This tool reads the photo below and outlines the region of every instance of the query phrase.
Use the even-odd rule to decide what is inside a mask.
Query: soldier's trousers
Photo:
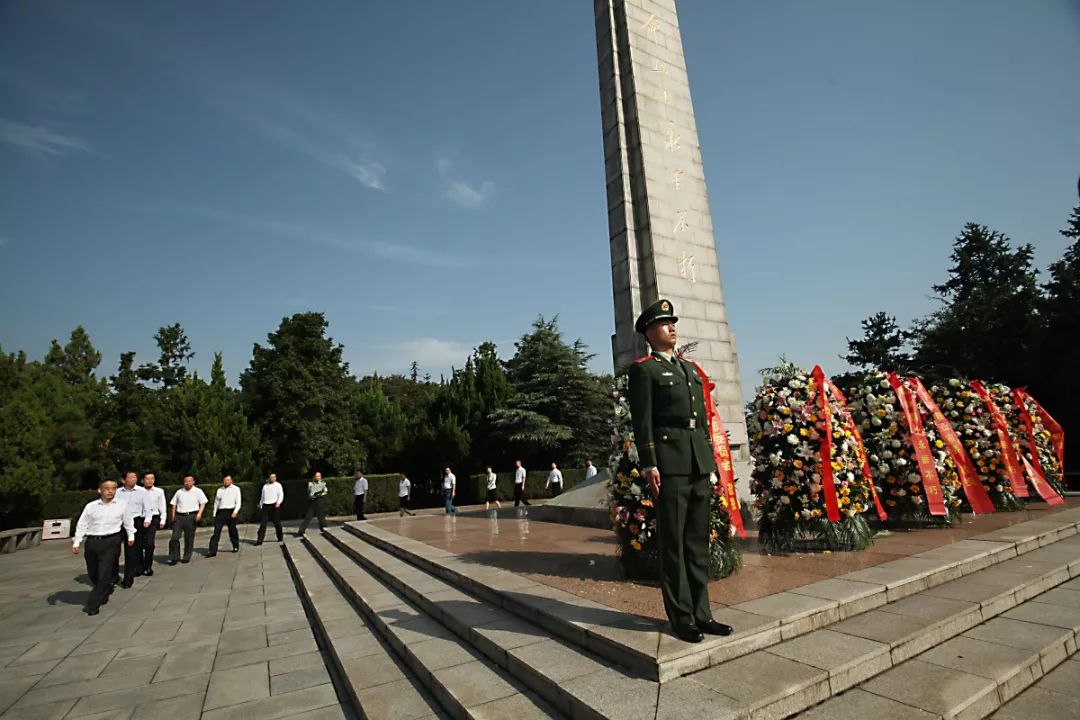
[[[661,485],[657,509],[661,562],[661,589],[668,618],[674,624],[704,623],[712,618],[708,592],[710,495],[712,490],[708,475],[681,476],[665,475],[661,472]]]

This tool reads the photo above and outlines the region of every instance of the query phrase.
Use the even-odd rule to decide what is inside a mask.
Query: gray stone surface
[[[660,297],[671,299],[680,318],[680,342],[699,342],[694,355],[717,384],[716,397],[719,411],[731,438],[740,496],[748,496],[749,458],[735,339],[728,326],[706,185],[674,0],[595,0],[602,126],[606,176],[615,324],[612,342],[615,368],[624,368],[645,350],[632,325],[642,309]]]
[[[854,689],[831,699],[798,715],[799,720],[835,720],[861,718],[872,720],[935,720],[940,717],[894,700],[858,689]]]
[[[283,718],[322,709],[326,719],[344,717],[278,544],[251,545],[255,527],[242,526],[242,552],[209,559],[197,552],[192,563],[170,568],[159,561],[153,578],[138,578],[132,590],[117,589],[97,617],[89,617],[80,611],[87,592],[83,559],[71,555],[69,541],[51,541],[0,560],[0,717],[4,720],[156,720],[195,720],[201,717],[240,717],[276,692],[283,699],[259,714]],[[198,531],[196,549],[206,547],[209,532]],[[276,667],[277,681],[271,684],[269,667]]]
[[[865,683],[862,688],[874,694],[948,718],[983,718],[999,706],[996,690],[996,683],[990,679],[928,663],[913,660],[902,664]]]

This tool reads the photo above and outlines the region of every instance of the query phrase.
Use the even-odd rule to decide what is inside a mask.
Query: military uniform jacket
[[[717,471],[709,434],[702,378],[691,363],[675,358],[671,361],[655,353],[638,360],[630,367],[628,395],[637,450],[642,467],[658,467],[662,475],[690,475],[695,469],[704,474]],[[691,419],[695,427],[690,429]]]

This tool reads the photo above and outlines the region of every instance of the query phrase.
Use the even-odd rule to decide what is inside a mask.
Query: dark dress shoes
[[[701,631],[692,624],[679,624],[673,625],[674,634],[680,639],[686,642],[693,643],[697,643],[702,641],[704,637]]]
[[[125,580],[121,582],[119,586],[123,589],[130,589],[133,585],[133,581],[132,581]]]
[[[175,566],[179,561],[175,559],[170,559],[167,564],[170,566]]]
[[[207,558],[211,558],[216,557],[217,553],[215,552],[211,553],[208,553],[206,556]]]
[[[143,574],[144,576],[149,577],[153,576],[155,572],[151,569],[147,569]]]
[[[95,608],[86,608],[86,614],[90,616],[96,615],[99,614],[100,610]]]
[[[722,636],[726,636],[733,633],[733,628],[730,626],[714,620],[711,620],[705,623],[699,623],[697,626],[700,631],[706,634]]]
[[[232,550],[233,553],[236,553],[240,551],[239,547],[233,547]]]

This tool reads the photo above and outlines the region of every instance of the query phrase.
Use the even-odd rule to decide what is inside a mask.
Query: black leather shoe
[[[153,576],[155,572],[151,569],[147,569],[143,574],[144,576],[149,577]]]
[[[722,636],[726,636],[733,633],[733,628],[730,626],[714,620],[711,620],[706,623],[698,623],[697,626],[700,631],[706,634]]]
[[[686,642],[693,643],[697,643],[702,641],[704,637],[701,631],[693,625],[678,624],[673,626],[674,634],[680,639]]]
[[[263,541],[261,540],[257,540],[254,544],[255,546],[259,546],[263,544]]]
[[[232,550],[233,553],[236,553],[240,551],[239,547],[233,547]]]
[[[208,558],[212,558],[216,556],[218,554],[215,552],[211,552],[213,553],[208,553],[206,557]]]
[[[87,608],[85,613],[89,616],[93,616],[99,614],[100,610],[99,609],[95,609]]]
[[[178,560],[172,559],[170,559],[167,564],[170,566],[175,566],[178,562]]]
[[[122,582],[118,585],[123,589],[130,589],[133,585],[133,581],[126,580]]]
[[[182,559],[180,562],[184,564],[187,564],[191,562],[191,559],[189,558],[184,558],[186,559]]]

